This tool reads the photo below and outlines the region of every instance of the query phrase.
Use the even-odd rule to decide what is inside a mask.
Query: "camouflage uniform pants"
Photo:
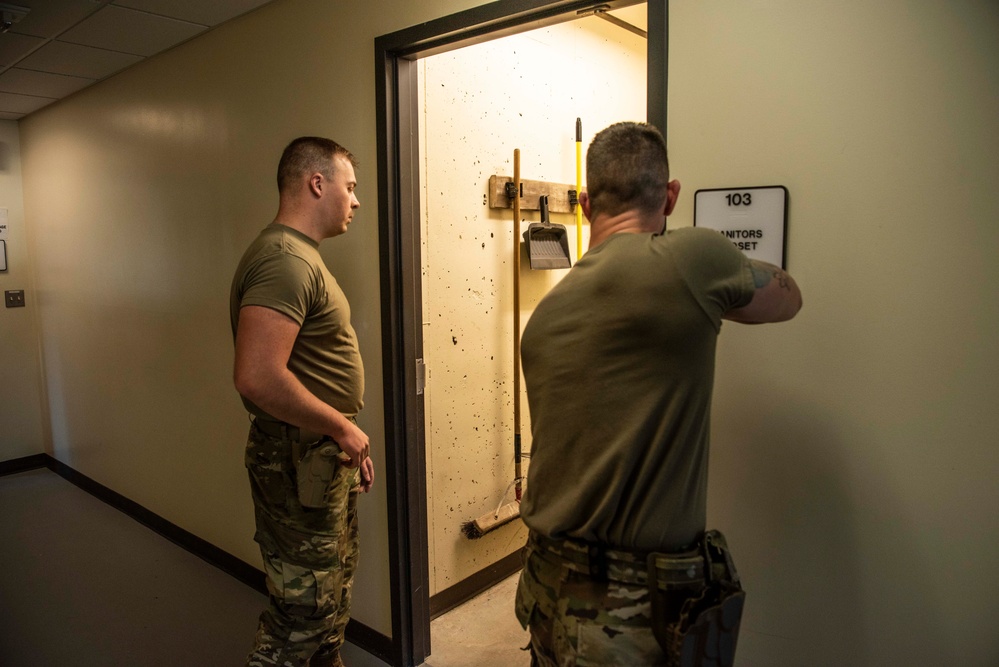
[[[328,506],[320,509],[303,508],[298,500],[295,466],[292,460],[292,444],[289,440],[268,436],[254,426],[250,430],[245,457],[255,510],[256,526],[255,540],[260,544],[270,603],[260,617],[253,651],[248,658],[247,667],[271,666],[306,667],[313,654],[334,652],[342,644],[349,613],[352,583],[358,557],[358,538],[356,504],[359,491],[359,471],[338,465],[330,490]]]
[[[516,596],[516,613],[522,627],[531,631],[532,667],[641,666],[645,667],[664,666],[667,659],[651,631],[651,601],[647,583],[627,583],[597,579],[572,569],[569,562],[557,554],[545,550],[529,541]]]

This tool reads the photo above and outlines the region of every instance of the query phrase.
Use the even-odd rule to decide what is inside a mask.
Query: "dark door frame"
[[[422,362],[422,323],[418,125],[417,59],[493,39],[576,19],[578,14],[602,5],[612,9],[638,4],[646,0],[501,0],[376,38],[375,61],[378,158],[378,205],[382,309],[381,314],[385,424],[386,480],[388,496],[393,662],[398,667],[420,665],[430,653],[429,579]],[[648,0],[647,120],[666,134],[668,55],[668,0]]]

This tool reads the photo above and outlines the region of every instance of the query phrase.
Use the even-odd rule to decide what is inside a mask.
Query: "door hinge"
[[[416,391],[417,395],[422,395],[424,392],[426,381],[426,366],[423,359],[421,358],[416,360]]]

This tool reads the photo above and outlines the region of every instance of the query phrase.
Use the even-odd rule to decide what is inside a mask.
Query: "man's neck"
[[[281,206],[273,222],[275,224],[279,224],[295,230],[314,240],[318,245],[325,237],[320,229],[318,225],[313,224],[312,220],[307,216]]]
[[[661,232],[665,224],[665,219],[660,215],[649,214],[638,210],[630,210],[613,216],[598,216],[590,222],[591,233],[589,244],[590,249],[594,248],[615,234],[655,234]]]

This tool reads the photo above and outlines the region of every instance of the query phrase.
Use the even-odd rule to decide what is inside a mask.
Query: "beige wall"
[[[17,122],[0,120],[0,208],[8,210],[6,224],[7,270],[0,273],[0,291],[24,290],[26,307],[9,309],[0,304],[0,462],[44,452],[44,426],[41,389],[42,374],[39,354],[37,316],[37,298],[28,248],[28,231],[25,221],[23,201],[20,143]]]
[[[993,2],[892,1],[883,3],[671,2],[670,139],[674,172],[686,187],[672,225],[690,224],[693,191],[700,187],[783,184],[791,191],[789,267],[806,290],[805,311],[789,325],[753,328],[726,325],[720,348],[709,514],[730,537],[750,595],[739,652],[744,665],[995,665],[999,572],[990,557],[999,547],[992,510],[999,502],[996,449],[999,316],[996,309],[999,201],[991,188],[999,181],[997,13]],[[330,135],[348,144],[361,158],[361,210],[349,235],[327,244],[323,252],[351,300],[368,373],[367,408],[362,418],[383,472],[373,47],[374,37],[475,5],[475,0],[438,2],[282,0],[21,121],[26,233],[45,372],[54,457],[251,563],[257,560],[241,457],[246,419],[229,381],[232,351],[225,304],[229,279],[241,250],[276,210],[272,171],[285,141],[306,131]],[[358,576],[356,618],[381,632],[390,633],[385,488],[382,484],[361,504],[365,558]],[[5,337],[13,311],[0,311]]]
[[[513,176],[513,149],[520,148],[522,179],[575,184],[575,119],[583,119],[583,150],[597,130],[620,118],[643,119],[646,112],[646,40],[605,21],[589,18],[433,56],[420,62],[424,169],[423,219],[424,357],[427,364],[426,431],[431,594],[437,593],[522,547],[526,540],[526,528],[519,520],[472,541],[461,536],[460,525],[495,509],[501,500],[512,503],[514,478],[512,213],[484,204],[491,175]],[[521,323],[525,325],[536,303],[567,271],[531,271],[524,246],[520,273]],[[572,214],[552,213],[552,222],[566,226],[572,262],[576,259],[576,224]],[[523,451],[530,452],[530,420],[521,382],[521,426]],[[540,218],[538,211],[523,211],[521,233]],[[583,222],[584,249],[588,240],[588,226]]]
[[[781,184],[790,190],[789,269],[803,287],[805,306],[798,318],[788,325],[752,328],[726,324],[720,338],[708,517],[729,536],[749,593],[740,652],[745,665],[999,665],[997,532],[993,508],[999,505],[996,399],[999,395],[999,264],[994,257],[999,244],[999,10],[993,1],[940,3],[922,0],[874,3],[726,2],[670,2],[670,143],[673,172],[686,188],[672,224],[691,224],[693,195],[697,188]]]
[[[354,617],[382,633],[391,634],[383,433],[373,51],[374,37],[469,7],[473,2],[398,3],[386,1],[280,0],[21,121],[26,216],[31,234],[54,457],[249,563],[259,564],[242,455],[248,421],[230,381],[232,349],[227,300],[229,281],[242,250],[276,212],[275,170],[280,151],[291,138],[306,133],[332,136],[347,145],[360,159],[358,195],[362,206],[349,235],[324,245],[323,254],[350,299],[367,375],[366,408],[358,422],[371,436],[380,479],[360,508],[365,559],[358,575]]]

